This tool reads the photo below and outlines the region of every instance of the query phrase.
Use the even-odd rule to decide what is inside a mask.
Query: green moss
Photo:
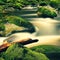
[[[0,31],[4,31],[5,27],[3,23],[0,23]]]
[[[50,60],[59,60],[60,58],[60,47],[52,45],[40,45],[42,46],[38,46],[31,48],[32,50],[40,53],[44,53]]]
[[[58,46],[50,45],[43,45],[39,46],[33,47],[31,49],[36,51],[45,53],[56,52],[60,52],[60,48]]]
[[[33,32],[35,31],[35,29],[33,25],[34,24],[32,24],[24,19],[20,17],[16,16],[7,16],[6,19],[9,23],[12,23],[17,25],[20,26],[24,27],[28,29],[28,31]]]
[[[41,1],[40,4],[40,6],[45,6],[49,4],[45,1]]]
[[[0,59],[0,60],[4,60],[1,56]]]
[[[0,31],[3,31],[2,36],[8,36],[14,33],[19,32],[29,32],[31,33],[35,32],[35,27],[32,25],[34,24],[32,24],[28,21],[20,17],[16,16],[7,16],[0,18]],[[9,28],[9,26],[10,26],[10,27]]]
[[[4,11],[4,6],[2,6],[4,5],[0,6],[0,13],[3,13]]]
[[[60,3],[60,0],[50,0],[50,6],[52,6],[54,8],[58,8]]]
[[[57,13],[55,9],[51,7],[47,6],[43,6],[45,7],[40,7],[38,8],[38,12],[42,14],[39,14],[39,16],[45,17],[49,17],[53,18],[57,16]]]
[[[21,44],[16,43],[14,44],[13,44],[7,49],[5,53],[0,56],[6,60],[49,60],[44,54],[40,53],[38,53],[29,49],[22,46]]]

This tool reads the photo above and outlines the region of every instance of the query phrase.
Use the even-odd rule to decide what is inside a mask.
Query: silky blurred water
[[[37,36],[46,35],[60,35],[60,22],[56,20],[49,18],[32,18],[30,22],[36,27],[36,32],[35,32]]]
[[[31,39],[38,39],[39,41],[35,43],[32,43],[32,44],[25,45],[26,47],[32,47],[37,45],[44,45],[45,44],[45,45],[57,45],[57,46],[60,46],[60,15],[57,17],[53,19],[50,18],[39,18],[39,17],[37,17],[37,15],[36,15],[36,11],[34,10],[32,11],[33,8],[31,9],[31,12],[30,9],[31,7],[28,8],[28,10],[26,11],[25,9],[25,12],[23,12],[23,14],[20,15],[21,17],[25,18],[30,21],[34,26],[36,30],[37,31],[31,34],[31,33],[28,33],[28,32],[23,32],[23,33],[16,33],[11,36],[15,37],[12,39],[12,37],[7,40],[14,40],[15,39],[15,40],[23,40],[27,38],[31,38]],[[7,37],[0,37],[0,45],[3,43],[3,40],[7,39]],[[32,12],[34,13],[32,14]],[[32,16],[30,16],[32,14]],[[27,9],[27,6],[26,9]],[[24,14],[24,13],[26,13]],[[29,17],[27,18],[27,17]],[[35,8],[36,9],[36,8]],[[28,10],[29,10],[29,11]],[[27,12],[28,11],[28,12]],[[27,12],[27,13],[26,12]],[[30,14],[31,13],[31,14]]]

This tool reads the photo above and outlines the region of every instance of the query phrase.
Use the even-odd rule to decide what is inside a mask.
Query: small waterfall
[[[20,40],[24,40],[28,38],[30,38],[34,40],[34,39],[38,39],[40,41],[37,42],[25,45],[25,46],[29,48],[34,46],[41,45],[55,45],[60,46],[60,22],[56,20],[53,20],[49,18],[44,18],[46,19],[42,18],[40,18],[36,20],[34,19],[30,20],[31,23],[35,26],[36,30],[36,32],[31,34],[27,32],[20,33],[16,33],[12,35],[8,38],[5,37],[4,39],[3,36],[1,40],[0,38],[0,43],[1,41],[0,45],[4,43],[2,42],[6,39],[7,40],[12,40],[10,41],[18,40],[16,41]]]
[[[46,19],[42,18],[36,19],[36,20],[32,18],[32,20],[30,22],[37,28],[35,34],[37,35],[35,36],[46,35],[60,35],[60,22],[59,21],[48,18],[44,18]]]

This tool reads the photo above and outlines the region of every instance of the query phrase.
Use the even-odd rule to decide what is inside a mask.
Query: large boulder
[[[57,11],[53,8],[49,6],[40,6],[38,9],[38,14],[37,12],[38,16],[47,17],[53,18],[57,16]]]
[[[60,58],[60,47],[59,46],[49,45],[39,45],[41,46],[36,46],[31,48],[32,50],[37,52],[46,54],[47,57],[51,60],[59,60]]]
[[[7,36],[13,33],[20,32],[28,32],[32,33],[35,32],[35,27],[32,25],[34,24],[32,24],[26,20],[21,18],[22,17],[14,16],[5,16],[1,21],[0,19],[1,24],[0,25],[1,29],[0,27],[0,31],[4,31],[1,33],[0,34],[0,35],[5,36]]]
[[[8,47],[6,51],[1,53],[0,56],[1,57],[6,60],[49,60],[44,54],[36,52],[24,47],[19,43],[14,43],[16,44],[13,44],[9,47]]]

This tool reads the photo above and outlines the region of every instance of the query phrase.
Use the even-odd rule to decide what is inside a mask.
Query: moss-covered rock
[[[42,8],[42,6],[38,8],[38,16],[47,17],[53,18],[57,16],[57,11],[53,8],[49,6],[43,6]]]
[[[16,24],[7,23],[3,26],[5,26],[4,33],[3,35],[6,36],[8,36],[14,33],[24,31],[22,30],[26,30],[26,28],[20,26],[14,25]]]
[[[3,31],[3,33],[0,33],[2,36],[7,36],[17,32],[28,32],[32,33],[35,32],[35,27],[32,25],[34,24],[32,24],[26,20],[20,17],[16,16],[4,16],[6,17],[2,17],[2,19],[0,21],[1,25],[0,23],[0,31]]]
[[[40,46],[36,46],[31,48],[32,50],[40,53],[44,53],[50,60],[60,60],[60,47],[59,46],[49,45],[42,45]]]
[[[39,45],[41,46],[36,46],[31,48],[31,49],[36,51],[39,52],[47,53],[54,52],[60,52],[60,50],[59,46],[49,45]]]
[[[18,26],[19,26],[27,28],[27,31],[32,32],[36,31],[35,30],[34,26],[32,25],[34,24],[32,24],[26,20],[20,17],[16,16],[7,16],[6,19],[9,23],[12,23]]]
[[[47,5],[46,2],[42,2],[41,1],[40,6],[46,6]]]
[[[10,13],[15,11],[16,10],[12,7],[9,7],[8,3],[7,5],[0,5],[0,13],[1,15],[4,14]]]
[[[38,53],[29,49],[22,46],[21,44],[15,43],[16,44],[12,44],[6,51],[7,52],[2,53],[0,56],[6,60],[49,60],[44,54],[40,53]]]
[[[60,5],[60,0],[50,0],[50,6],[52,6],[54,8],[58,8]]]

